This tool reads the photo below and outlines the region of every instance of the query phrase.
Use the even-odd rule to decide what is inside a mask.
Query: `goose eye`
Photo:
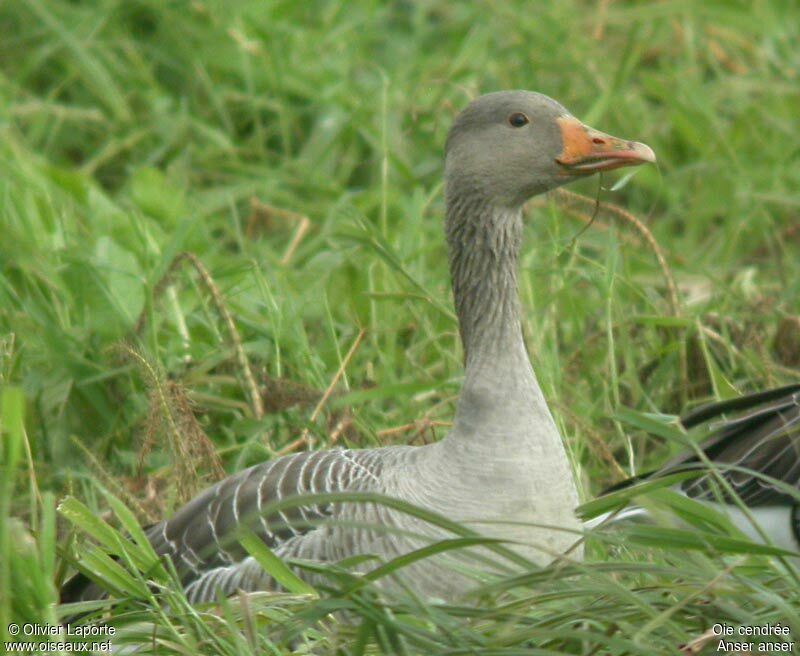
[[[519,112],[515,112],[509,116],[508,120],[509,124],[513,127],[522,127],[530,122],[528,118],[524,113]]]

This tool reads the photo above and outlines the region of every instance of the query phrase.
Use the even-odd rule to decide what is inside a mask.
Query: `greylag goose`
[[[708,426],[708,433],[695,450],[684,452],[657,470],[620,482],[606,490],[605,495],[626,488],[642,481],[651,480],[682,472],[697,471],[698,476],[684,480],[673,488],[689,497],[707,503],[728,517],[737,528],[753,540],[770,543],[786,550],[800,552],[800,382],[789,385],[720,402],[703,405],[680,418],[683,428],[691,429],[724,415],[739,415]],[[589,528],[608,521],[615,523],[628,520],[649,519],[648,511],[636,505],[618,512],[606,513],[586,523]],[[710,471],[704,459],[714,466],[716,471]],[[722,477],[729,488],[721,484]]]
[[[533,196],[597,172],[656,161],[653,151],[646,145],[613,137],[585,126],[556,101],[528,90],[487,94],[473,101],[456,119],[447,137],[445,171],[446,232],[454,298],[465,355],[465,375],[452,430],[440,441],[428,445],[318,451],[289,455],[239,471],[204,491],[169,518],[149,528],[147,535],[157,553],[171,558],[192,603],[215,599],[217,594],[275,588],[275,583],[239,543],[237,527],[244,522],[281,558],[332,562],[363,553],[389,559],[426,544],[409,532],[435,539],[443,535],[407,514],[375,503],[311,503],[266,517],[261,511],[271,502],[295,495],[353,491],[377,492],[432,511],[513,545],[515,551],[537,563],[545,564],[575,544],[581,524],[573,512],[579,500],[571,466],[528,357],[521,332],[516,267],[522,238],[523,204]],[[454,598],[470,587],[472,580],[431,558],[402,570],[403,583],[427,597]],[[64,601],[97,597],[97,586],[74,580],[65,587]],[[379,525],[397,530],[386,533],[363,525]],[[580,546],[571,555],[580,557]]]

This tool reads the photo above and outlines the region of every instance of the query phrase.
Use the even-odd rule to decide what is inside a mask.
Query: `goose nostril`
[[[606,143],[605,139],[598,137],[596,137],[592,140],[594,144],[602,145]]]

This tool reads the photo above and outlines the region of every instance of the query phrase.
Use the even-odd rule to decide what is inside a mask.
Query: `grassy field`
[[[353,2],[96,0],[0,2],[0,434],[0,636],[8,640],[10,622],[57,623],[57,586],[76,554],[129,597],[109,622],[159,654],[319,653],[642,654],[716,653],[716,640],[701,641],[712,624],[784,624],[800,641],[800,577],[790,561],[762,556],[745,544],[725,549],[725,528],[702,549],[680,528],[612,533],[590,540],[587,563],[498,581],[477,606],[442,606],[412,600],[390,607],[340,573],[329,593],[242,597],[210,609],[193,609],[174,591],[160,607],[135,571],[149,557],[144,544],[120,548],[120,535],[164,516],[215,477],[284,452],[337,444],[363,446],[435,440],[446,433],[463,370],[442,239],[442,148],[452,118],[473,96],[497,89],[529,88],[555,97],[593,127],[652,145],[660,160],[614,192],[615,177],[589,180],[530,206],[521,276],[526,338],[535,368],[564,437],[587,501],[605,485],[652,466],[681,447],[668,416],[701,402],[799,379],[800,363],[800,6],[774,1]],[[343,625],[326,614],[343,608],[356,620]],[[597,193],[605,204],[586,233]],[[117,569],[104,554],[126,553]]]

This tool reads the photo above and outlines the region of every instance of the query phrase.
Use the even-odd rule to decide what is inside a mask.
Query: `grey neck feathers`
[[[459,196],[448,198],[446,233],[449,247],[451,277],[466,363],[465,381],[460,395],[456,423],[459,428],[490,426],[498,431],[525,425],[525,419],[532,414],[549,416],[527,355],[522,335],[517,284],[517,264],[522,236],[521,208],[509,209],[499,208],[479,198]]]
[[[459,198],[448,203],[446,228],[454,298],[465,355],[467,370],[474,361],[502,355],[510,346],[514,347],[521,343],[521,332],[516,269],[521,240],[522,226],[521,211],[517,209],[508,210],[495,208],[480,200]]]

